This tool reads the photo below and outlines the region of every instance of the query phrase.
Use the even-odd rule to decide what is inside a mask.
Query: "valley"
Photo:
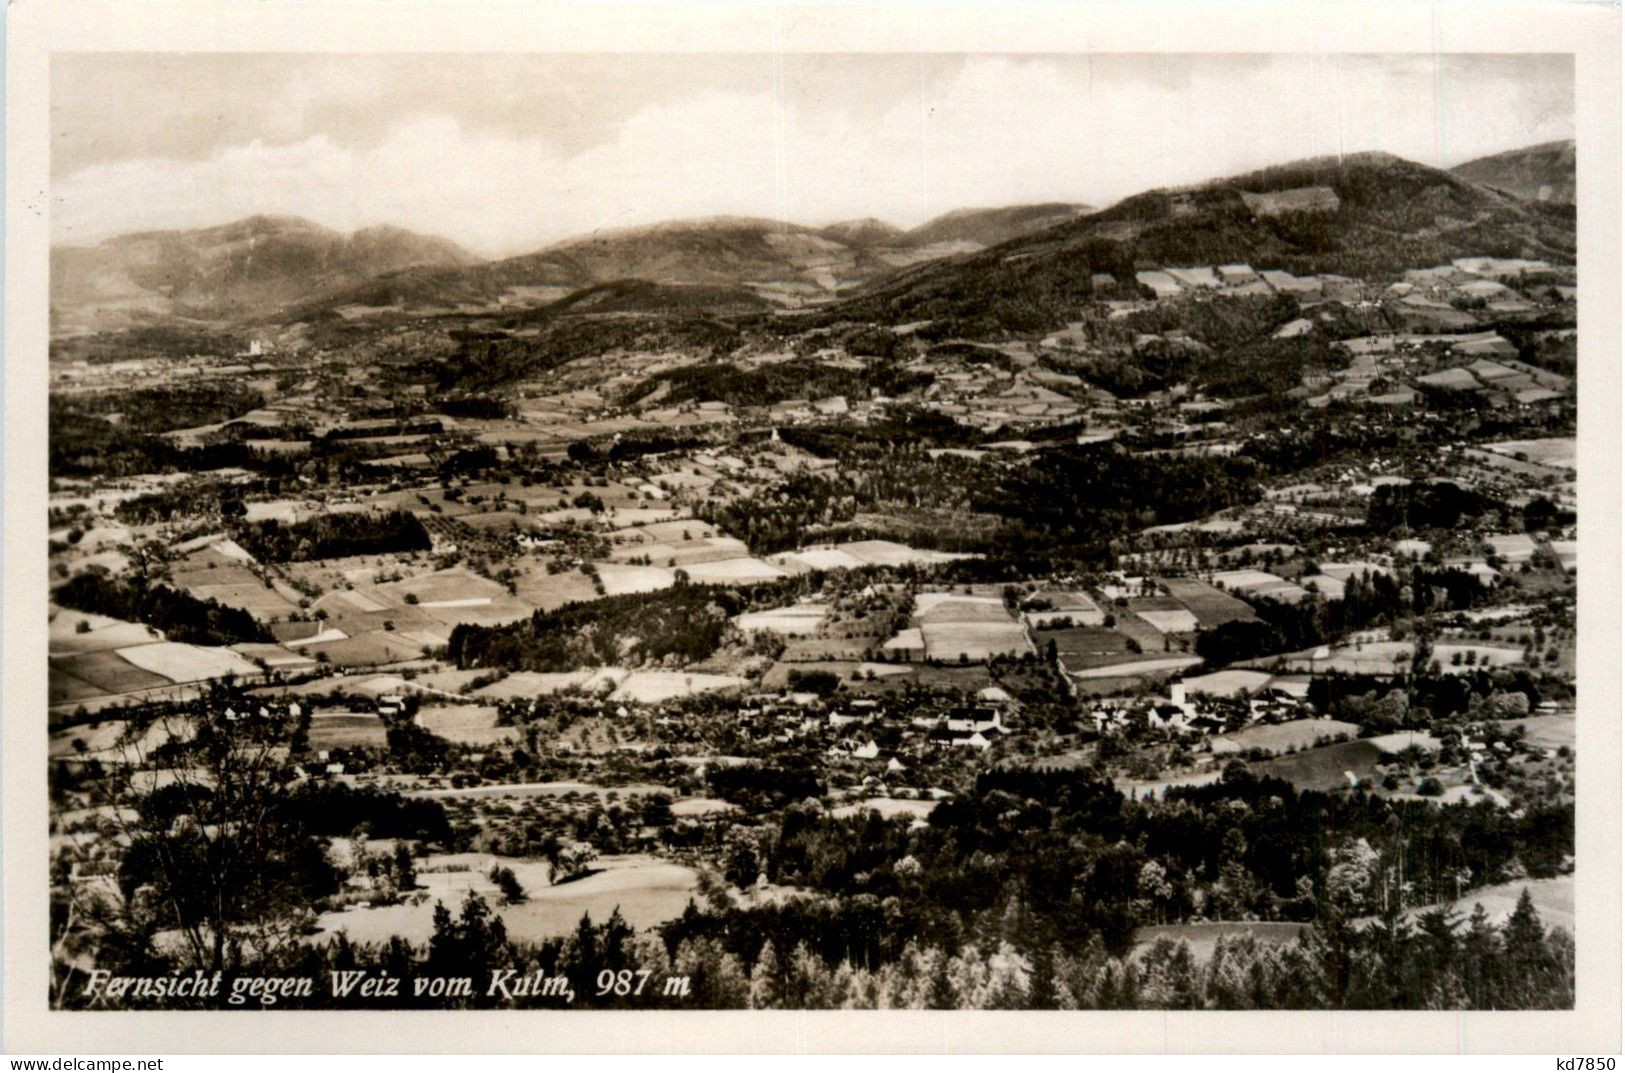
[[[116,956],[222,959],[230,935],[237,964],[490,966],[495,950],[540,964],[622,968],[623,960],[703,981],[695,1002],[712,1005],[1416,1006],[1455,992],[1468,959],[1511,948],[1532,966],[1525,981],[1471,975],[1475,1005],[1572,1004],[1578,531],[1576,219],[1562,152],[1544,147],[1442,171],[1381,153],[1297,162],[1101,208],[1064,202],[952,213],[908,231],[868,218],[818,227],[734,217],[583,236],[516,258],[485,261],[444,240],[392,228],[341,234],[280,216],[200,231],[134,235],[52,253],[49,707],[54,948],[64,978]],[[257,864],[222,860],[226,800],[263,800],[275,827]],[[1432,937],[1449,949],[1428,983],[1348,968]],[[1256,972],[1255,994],[1198,984],[1193,961]],[[1019,988],[1000,989],[1001,956],[1026,964]]]

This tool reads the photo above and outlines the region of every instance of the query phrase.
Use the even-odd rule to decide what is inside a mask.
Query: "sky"
[[[871,215],[906,228],[957,208],[1052,201],[1105,205],[1142,190],[1190,183],[1311,156],[1379,149],[1442,168],[1497,151],[1574,136],[1573,61],[1566,55],[1318,55],[676,54],[668,55],[63,53],[52,58],[52,241],[80,244],[131,231],[209,226],[256,213],[293,214],[342,231],[385,223],[451,238],[481,256],[511,255],[598,230],[712,215],[756,216],[817,225]]]

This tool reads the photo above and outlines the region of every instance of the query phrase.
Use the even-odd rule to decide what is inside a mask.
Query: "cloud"
[[[384,222],[444,235],[486,254],[514,253],[595,229],[714,214],[760,215],[812,223],[873,214],[907,226],[956,207],[1078,199],[1101,204],[1149,187],[1185,183],[1310,155],[1381,148],[1434,165],[1572,134],[1572,77],[1553,58],[1485,63],[1422,57],[984,57],[942,65],[931,78],[897,76],[887,101],[820,93],[816,80],[787,91],[736,83],[646,99],[588,143],[552,136],[545,115],[527,123],[519,113],[502,123],[430,108],[402,113],[362,138],[324,131],[287,138],[308,121],[286,119],[280,128],[190,159],[137,156],[91,164],[63,177],[54,191],[53,233],[59,242],[83,242],[138,228],[200,226],[261,212],[298,214],[342,230]],[[329,105],[309,92],[295,103],[303,116]]]

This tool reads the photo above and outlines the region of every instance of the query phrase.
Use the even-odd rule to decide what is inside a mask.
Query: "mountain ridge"
[[[1453,173],[1476,182],[1532,200],[1557,204],[1574,204],[1576,195],[1576,144],[1573,138],[1539,144],[1482,157],[1451,168]]]
[[[1092,293],[1089,277],[1108,272],[1132,293],[1135,269],[1241,262],[1296,271],[1378,276],[1402,266],[1469,254],[1573,258],[1573,217],[1560,200],[1537,201],[1460,173],[1494,162],[1505,172],[1572,155],[1572,143],[1550,143],[1439,170],[1379,151],[1293,161],[1184,186],[1150,189],[1098,210],[1071,201],[958,209],[906,230],[871,216],[815,226],[759,217],[725,215],[593,231],[515,256],[483,261],[445,239],[383,224],[344,234],[299,217],[263,214],[192,231],[144,231],[52,250],[52,325],[82,328],[167,317],[230,321],[299,320],[392,311],[403,314],[581,308],[691,311],[713,300],[717,312],[824,307],[865,315],[890,307],[901,322],[928,319],[949,307],[960,317],[979,301],[998,305],[1009,286],[1029,305],[1075,303]],[[1005,281],[987,291],[968,282],[973,276]],[[571,295],[607,284],[618,288],[565,302]]]

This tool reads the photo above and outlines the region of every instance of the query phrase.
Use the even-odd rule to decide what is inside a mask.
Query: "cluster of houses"
[[[1141,717],[1153,729],[1214,735],[1238,727],[1230,726],[1237,714],[1242,715],[1244,726],[1262,722],[1280,722],[1316,715],[1307,700],[1308,676],[1276,676],[1269,683],[1247,697],[1239,708],[1235,699],[1201,689],[1192,689],[1189,682],[1177,682],[1169,686],[1168,696],[1148,699],[1129,697],[1102,698],[1096,702],[1088,715],[1097,733],[1125,729]]]
[[[876,741],[876,730],[884,723],[900,733],[901,741],[886,760],[888,772],[903,769],[898,755],[917,756],[941,750],[985,751],[1012,728],[1018,705],[1004,690],[992,685],[982,690],[975,702],[934,711],[915,710],[907,714],[895,709],[886,698],[854,697],[828,705],[815,694],[790,693],[749,697],[737,712],[740,728],[762,739],[786,742],[817,737],[831,739],[825,751],[833,759],[880,761],[884,753]]]

